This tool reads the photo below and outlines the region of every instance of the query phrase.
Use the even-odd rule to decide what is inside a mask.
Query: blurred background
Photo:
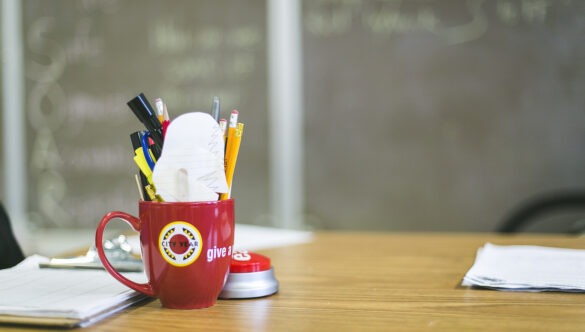
[[[2,0],[2,145],[0,149],[0,199],[13,217],[17,235],[29,251],[43,250],[44,240],[65,243],[92,238],[96,225],[106,212],[117,209],[136,214],[138,200],[129,134],[143,128],[125,104],[142,91],[152,101],[159,96],[167,103],[171,117],[193,111],[209,112],[213,96],[220,96],[223,118],[236,108],[246,129],[238,160],[233,190],[239,223],[297,229],[340,229],[355,230],[493,232],[510,212],[532,197],[545,193],[585,188],[585,2],[578,0],[306,0],[302,1],[258,0],[202,0],[198,1],[118,0]]]

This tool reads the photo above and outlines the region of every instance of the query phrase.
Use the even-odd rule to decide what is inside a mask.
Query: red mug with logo
[[[224,285],[229,271],[234,241],[234,199],[200,202],[161,202],[139,201],[139,219],[124,212],[114,211],[104,215],[97,228],[95,242],[99,257],[105,268],[115,279],[130,288],[149,296],[159,298],[163,307],[181,309],[192,309],[209,307],[214,305]],[[125,220],[139,234],[144,265],[148,282],[143,284],[137,283],[126,278],[115,269],[108,260],[103,249],[103,234],[107,224],[114,218]]]

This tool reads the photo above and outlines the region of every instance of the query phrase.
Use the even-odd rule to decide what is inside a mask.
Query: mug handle
[[[118,218],[128,223],[135,231],[140,232],[140,219],[137,218],[124,212],[117,211],[113,211],[106,214],[101,220],[96,230],[95,243],[99,258],[107,271],[116,279],[127,287],[151,297],[156,296],[152,287],[149,283],[142,284],[132,281],[125,277],[116,270],[108,260],[103,248],[103,234],[106,226],[109,221],[115,218]]]

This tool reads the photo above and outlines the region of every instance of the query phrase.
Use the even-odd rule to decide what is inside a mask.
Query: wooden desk
[[[280,285],[279,293],[270,297],[251,300],[220,300],[213,308],[186,311],[162,309],[158,300],[129,309],[82,330],[93,331],[252,331],[360,331],[364,330],[405,331],[436,330],[443,331],[585,331],[585,294],[507,292],[470,289],[460,286],[461,279],[474,262],[476,249],[488,241],[497,244],[530,244],[585,249],[585,238],[553,236],[506,236],[487,234],[317,233],[312,243],[263,251],[271,257]]]

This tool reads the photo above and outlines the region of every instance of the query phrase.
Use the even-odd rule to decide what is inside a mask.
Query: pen
[[[213,117],[217,123],[220,119],[220,104],[219,97],[215,96],[213,99],[211,111],[212,118]]]
[[[155,113],[152,107],[142,92],[138,96],[127,102],[127,104],[136,116],[143,124],[148,130],[152,139],[159,149],[163,146],[162,126]],[[155,158],[159,158],[159,155],[155,154]]]

